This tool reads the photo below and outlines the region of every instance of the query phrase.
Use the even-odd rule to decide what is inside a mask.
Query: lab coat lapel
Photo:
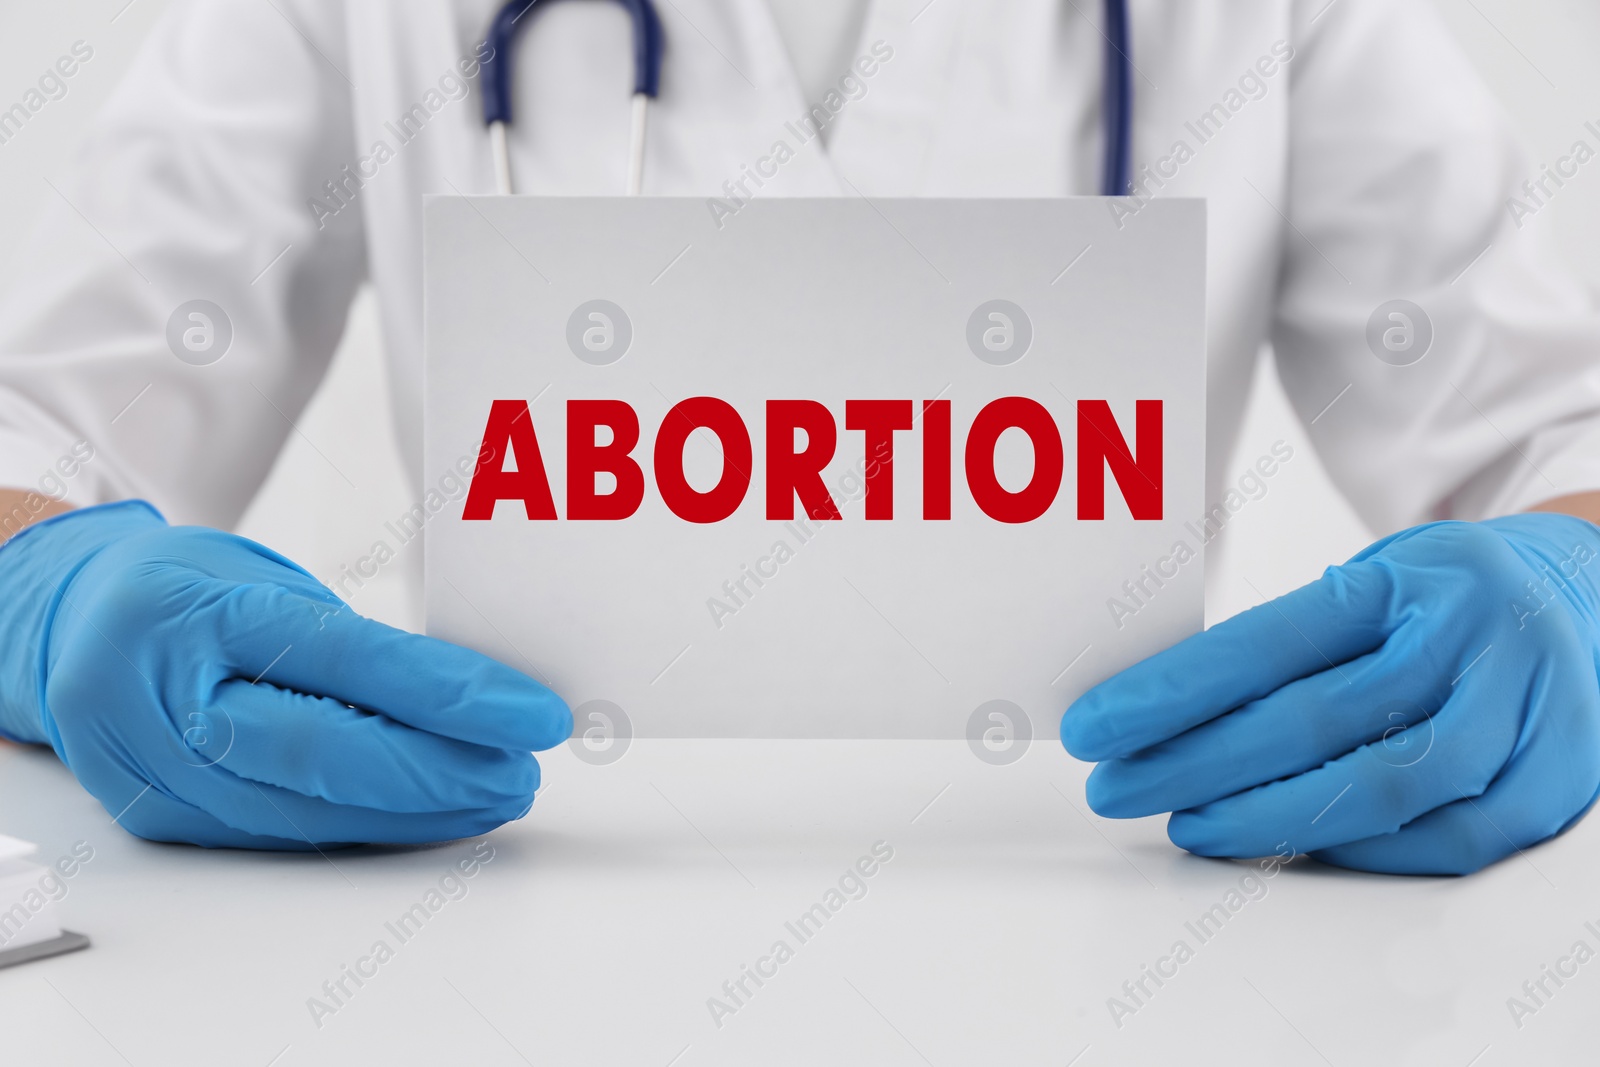
[[[373,180],[373,191],[387,200],[391,195],[420,209],[420,196],[429,193],[485,193],[493,190],[492,164],[481,119],[482,105],[473,63],[494,6],[491,0],[477,0],[454,7],[421,0],[349,0],[350,77],[354,102],[357,147],[364,154],[380,141],[392,151],[392,160],[381,164],[381,181]],[[456,77],[471,90],[457,100],[440,91],[441,79]],[[415,129],[403,120],[408,111],[418,104],[430,109],[425,128]],[[478,28],[464,36],[462,26],[469,20]],[[445,82],[453,96],[455,81]]]

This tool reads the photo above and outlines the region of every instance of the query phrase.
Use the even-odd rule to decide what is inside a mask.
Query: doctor
[[[0,731],[50,745],[123,826],[144,837],[220,846],[303,848],[350,841],[422,841],[479,833],[527,811],[539,778],[530,753],[565,739],[572,720],[555,694],[480,655],[360,618],[292,562],[229,534],[325,372],[360,284],[377,287],[394,399],[393,426],[415,484],[421,486],[422,195],[495,190],[496,166],[479,95],[494,0],[216,0],[178,3],[159,24],[21,259],[29,265],[0,306],[0,521]],[[1600,786],[1600,529],[1600,326],[1600,315],[1527,221],[1557,188],[1518,153],[1496,106],[1425,3],[1376,0],[1132,0],[1130,195],[1109,207],[1129,226],[1150,196],[1204,196],[1209,202],[1210,497],[1216,500],[1259,348],[1271,343],[1285,387],[1335,481],[1385,539],[1314,584],[1203,633],[1095,688],[1065,714],[1061,734],[1071,753],[1096,762],[1088,798],[1105,815],[1171,813],[1172,840],[1201,854],[1253,856],[1289,848],[1381,871],[1466,872],[1555,834],[1586,812]],[[1052,0],[674,0],[660,8],[667,53],[643,151],[643,193],[705,197],[709,212],[734,210],[749,196],[1053,196],[1099,192],[1108,143],[1103,94],[1108,6]],[[507,158],[523,194],[623,193],[632,134],[630,28],[620,5],[597,1],[541,4],[519,42]],[[1427,326],[1374,313],[1403,298],[1427,310],[1432,347],[1420,362],[1380,358],[1367,336]],[[225,359],[181,358],[216,341],[227,330]]]

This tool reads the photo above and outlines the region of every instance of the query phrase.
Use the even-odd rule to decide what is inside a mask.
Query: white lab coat
[[[199,0],[178,5],[163,19],[102,121],[25,256],[26,275],[0,302],[0,485],[31,486],[82,438],[97,456],[71,484],[75,502],[145,496],[175,520],[227,527],[239,518],[325,371],[358,286],[371,280],[379,296],[398,438],[415,484],[422,486],[422,196],[494,188],[478,93],[454,101],[448,76],[481,39],[495,0]],[[1378,0],[1133,0],[1135,166],[1158,165],[1181,139],[1196,151],[1152,195],[1204,196],[1209,202],[1209,498],[1216,500],[1259,349],[1272,343],[1285,387],[1335,481],[1374,528],[1392,530],[1433,516],[1486,517],[1600,485],[1600,321],[1587,293],[1558,268],[1536,225],[1518,231],[1506,204],[1533,170],[1517,153],[1500,110],[1426,5]],[[881,40],[894,52],[833,122],[830,145],[808,144],[757,195],[1044,196],[1096,192],[1101,161],[1099,3],[1050,0],[879,0],[868,15],[859,53]],[[765,153],[807,106],[764,0],[677,0],[660,6],[669,50],[646,153],[645,193],[713,197]],[[620,193],[625,179],[631,74],[627,22],[616,4],[570,3],[542,9],[520,43],[512,155],[522,193]],[[1364,337],[1372,309],[1396,296],[1414,300],[1432,316],[1436,341],[1421,363],[1397,368],[1374,358]],[[164,334],[172,310],[195,297],[215,301],[231,317],[236,339],[221,362],[197,368],[173,358]],[[310,202],[382,140],[395,152],[331,220]],[[1227,94],[1281,40],[1296,53],[1255,98]],[[421,133],[402,145],[387,125],[417,104],[438,104]],[[1215,104],[1243,103],[1203,145],[1188,125]],[[387,437],[371,411],[374,447]]]

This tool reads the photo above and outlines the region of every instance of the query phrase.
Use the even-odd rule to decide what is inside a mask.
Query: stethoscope
[[[1128,192],[1131,170],[1132,83],[1127,0],[1104,0],[1105,22],[1103,33],[1106,42],[1103,89],[1103,120],[1106,136],[1101,188],[1102,196],[1122,196]],[[514,186],[506,133],[512,121],[513,48],[520,21],[540,0],[511,0],[502,6],[491,23],[486,39],[491,51],[482,64],[485,122],[489,130],[498,193],[511,194]],[[658,94],[664,40],[660,22],[651,0],[619,0],[631,18],[635,73],[627,180],[628,196],[641,194],[648,102]]]

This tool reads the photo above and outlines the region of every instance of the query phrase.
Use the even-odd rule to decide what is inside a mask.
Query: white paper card
[[[426,203],[426,483],[435,492],[426,515],[427,632],[480,650],[549,683],[580,712],[598,707],[640,736],[961,738],[996,729],[1053,738],[1065,706],[1088,686],[1201,628],[1204,568],[1201,543],[1184,525],[1204,510],[1204,203],[1157,199],[1119,228],[1102,200],[756,200],[718,224],[702,200],[665,198],[438,198]],[[579,448],[568,456],[569,416]]]

